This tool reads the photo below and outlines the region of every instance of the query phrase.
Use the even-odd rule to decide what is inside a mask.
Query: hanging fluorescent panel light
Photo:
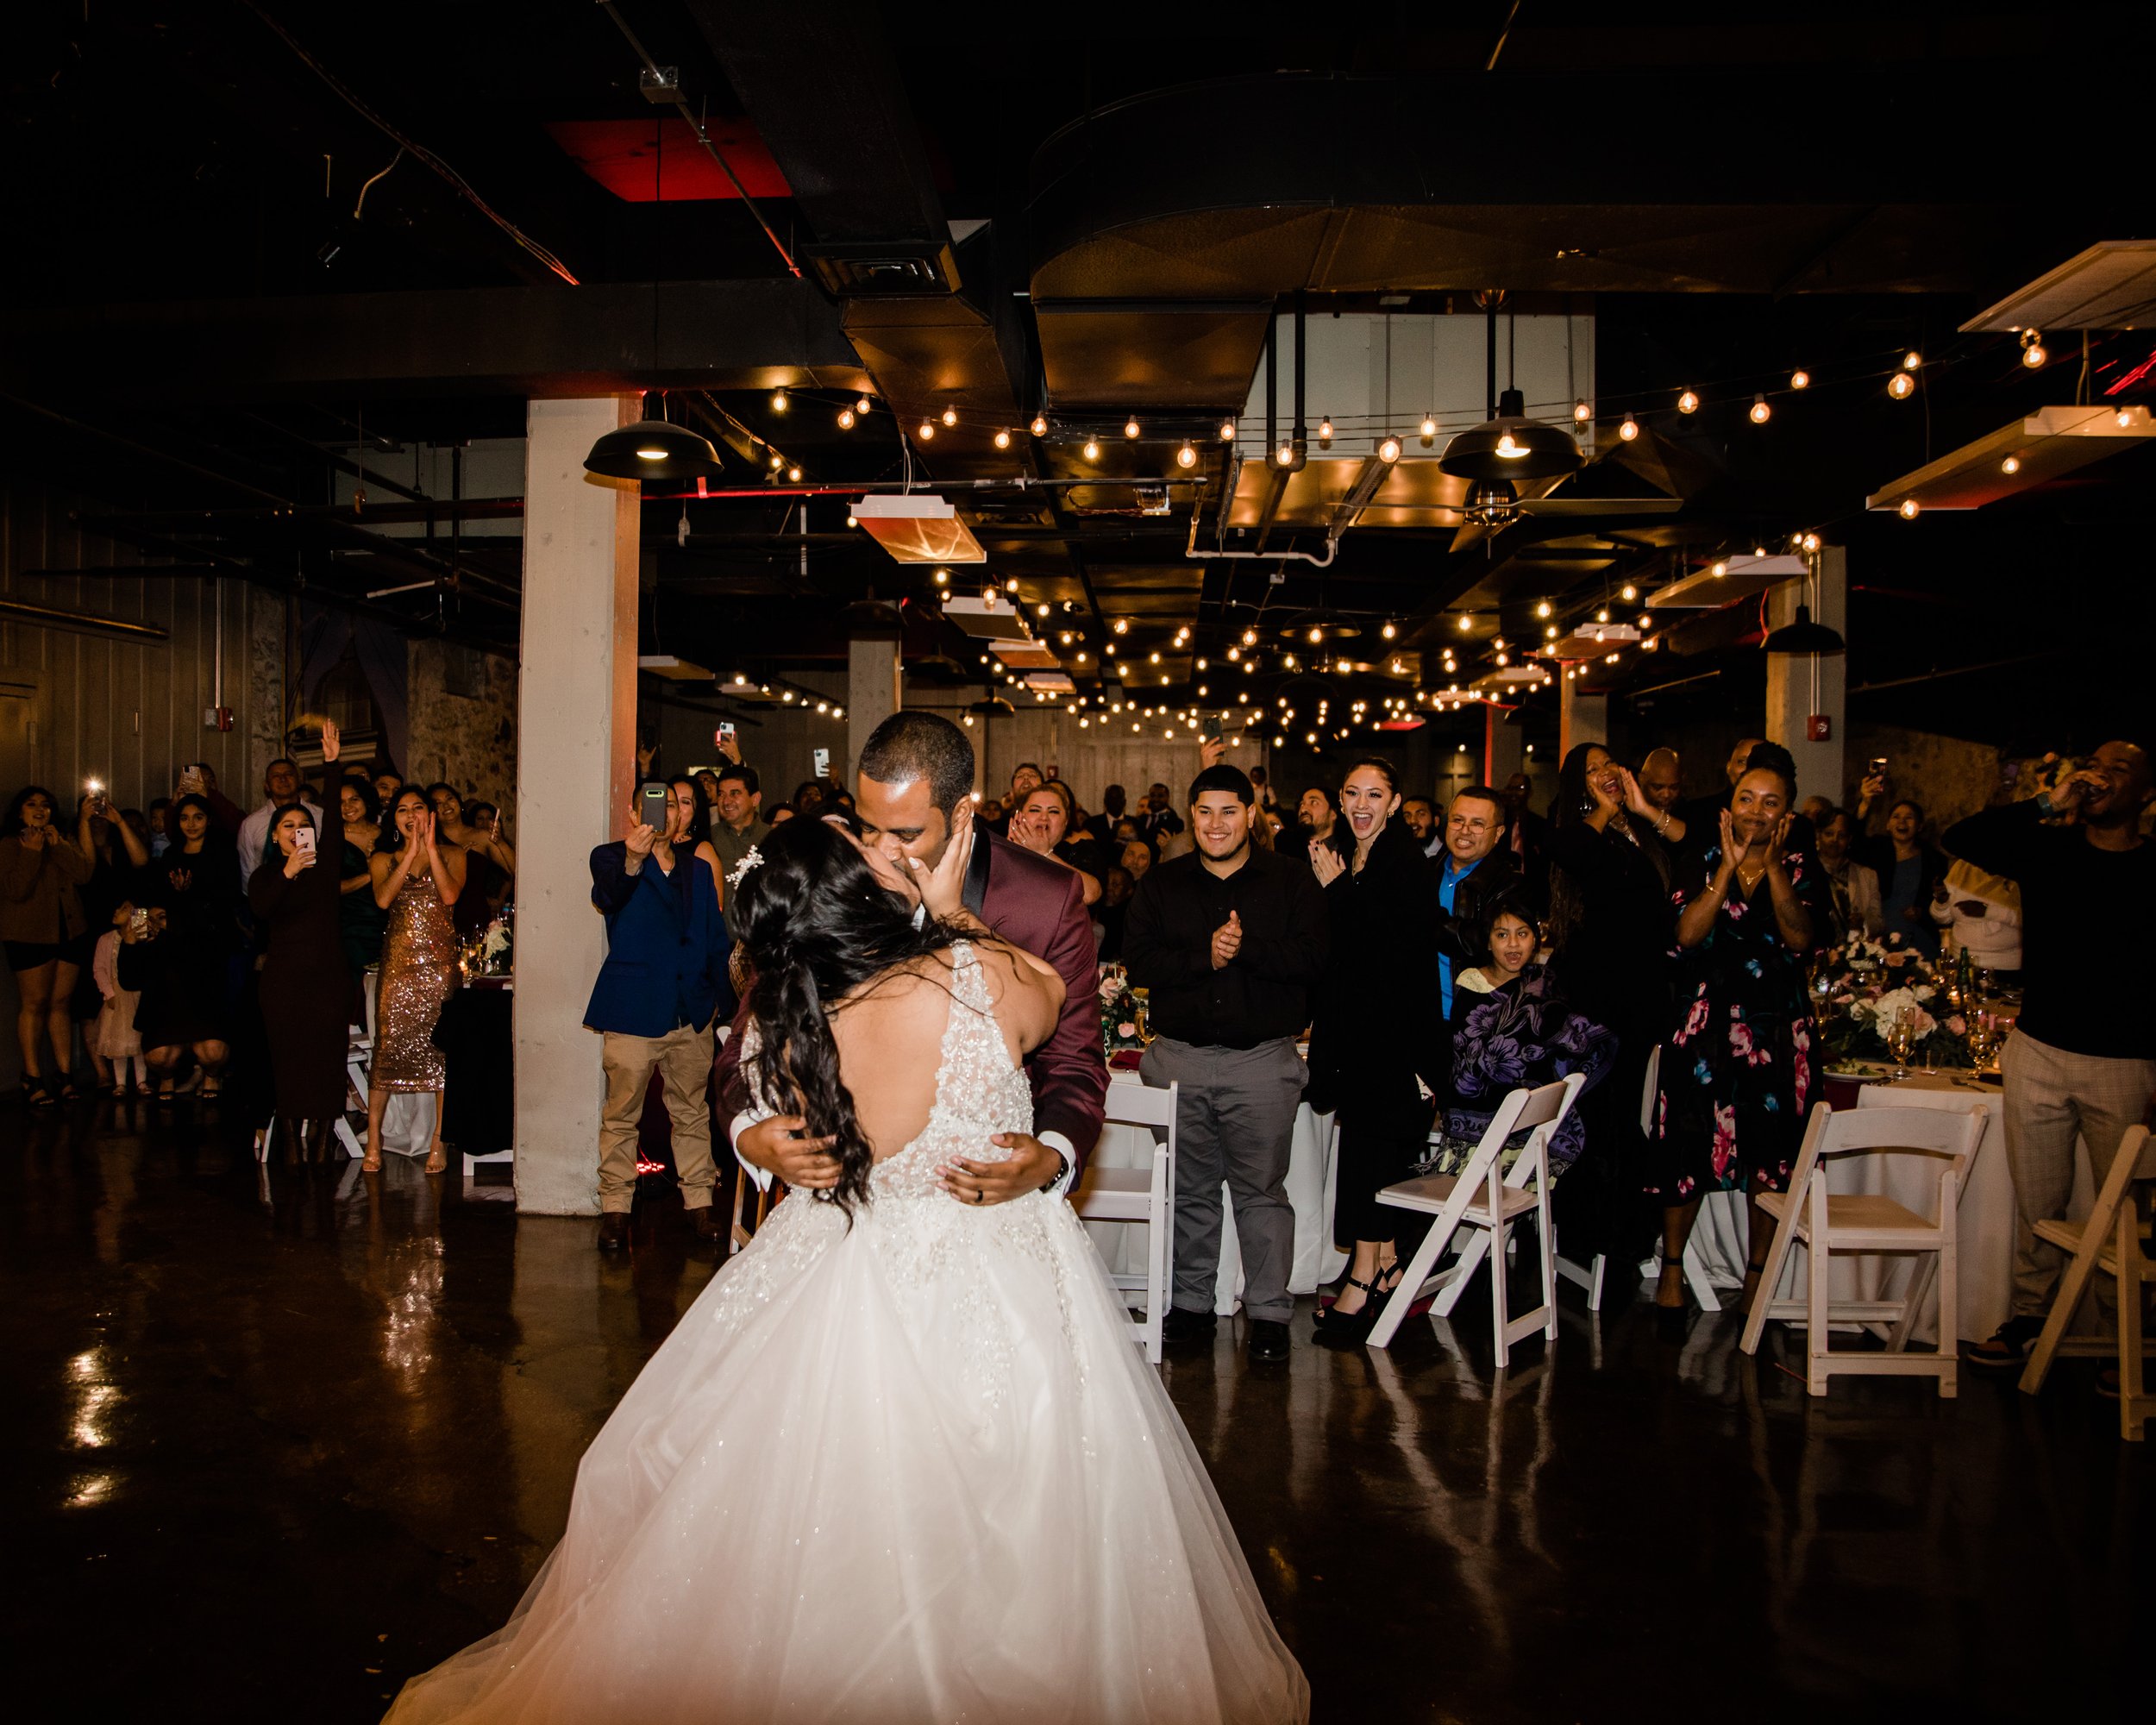
[[[987,555],[968,527],[957,518],[954,506],[933,493],[862,497],[854,504],[852,512],[858,524],[898,562],[907,563],[953,564],[985,562]]]

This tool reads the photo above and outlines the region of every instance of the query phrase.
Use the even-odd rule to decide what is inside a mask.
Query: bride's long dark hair
[[[953,932],[931,918],[916,928],[912,906],[882,884],[847,836],[823,819],[799,819],[780,825],[758,842],[761,862],[745,874],[735,889],[734,914],[737,938],[754,976],[748,1000],[761,1044],[745,1076],[777,1111],[801,1114],[809,1137],[832,1137],[840,1174],[837,1187],[812,1194],[850,1213],[868,1197],[872,1151],[858,1125],[853,1096],[842,1079],[826,1005],[893,967],[950,945]]]

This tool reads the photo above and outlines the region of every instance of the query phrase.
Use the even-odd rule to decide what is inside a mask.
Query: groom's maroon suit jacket
[[[1066,983],[1066,999],[1056,1031],[1025,1061],[1035,1106],[1034,1132],[1062,1132],[1073,1146],[1074,1174],[1082,1169],[1094,1147],[1103,1122],[1108,1080],[1100,1024],[1096,944],[1076,873],[1053,861],[1011,844],[977,823],[975,846],[962,895],[964,904],[998,936],[1053,965]],[[722,1120],[730,1120],[747,1105],[746,1090],[736,1070],[746,1002],[716,1063]]]

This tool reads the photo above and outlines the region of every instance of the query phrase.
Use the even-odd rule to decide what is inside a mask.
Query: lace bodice
[[[871,1189],[878,1197],[937,1191],[934,1171],[956,1156],[979,1160],[1005,1160],[1010,1152],[992,1142],[995,1133],[1032,1131],[1032,1101],[1030,1083],[1022,1068],[1012,1061],[994,1015],[982,966],[971,942],[954,943],[950,1018],[941,1042],[935,1099],[924,1126],[904,1149],[878,1163],[871,1173]]]

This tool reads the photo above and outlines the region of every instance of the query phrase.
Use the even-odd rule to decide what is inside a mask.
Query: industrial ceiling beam
[[[816,385],[846,391],[870,383],[830,303],[812,283],[774,278],[728,281],[454,290],[21,309],[11,314],[0,359],[0,389],[29,394],[174,398],[213,401],[399,397],[488,392],[520,395],[596,394],[648,387],[718,390]]]

